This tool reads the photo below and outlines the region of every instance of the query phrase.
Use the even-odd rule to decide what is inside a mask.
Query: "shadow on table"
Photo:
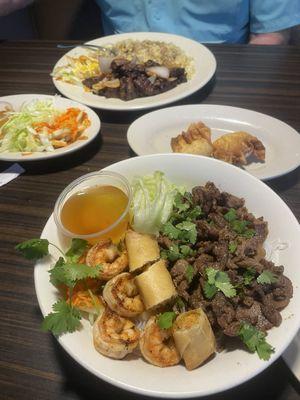
[[[292,187],[300,180],[300,166],[293,171],[287,174],[277,178],[270,180],[266,181],[265,183],[273,189],[276,193],[280,193],[291,188]]]
[[[73,152],[62,155],[58,157],[47,159],[34,161],[18,162],[25,170],[27,174],[32,175],[40,175],[40,174],[56,172],[70,169],[86,162],[90,159],[101,149],[102,143],[101,131],[90,143],[83,147]],[[10,160],[9,162],[0,162],[0,171],[4,170],[13,164]]]
[[[193,94],[187,97],[176,102],[153,108],[139,111],[118,111],[100,110],[96,111],[100,118],[102,122],[110,123],[114,123],[129,124],[138,118],[147,113],[160,109],[168,107],[172,107],[181,105],[198,104],[207,98],[213,89],[216,83],[216,75],[214,75],[208,83],[202,88]]]
[[[119,400],[126,400],[151,399],[151,397],[137,395],[117,388],[101,380],[90,373],[74,361],[60,346],[57,341],[53,338],[53,344],[55,355],[60,366],[63,380],[63,386],[61,389],[62,394],[74,398],[82,400],[88,399],[93,400],[116,398]],[[298,383],[281,358],[258,376],[234,389],[212,396],[202,397],[203,400],[227,400],[244,399],[242,400],[264,399],[293,400],[297,398],[300,393],[300,388]]]

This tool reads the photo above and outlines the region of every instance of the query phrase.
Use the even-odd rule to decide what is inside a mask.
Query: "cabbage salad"
[[[52,99],[46,100],[34,100],[23,104],[19,111],[14,111],[11,107],[0,113],[0,153],[11,152],[33,153],[34,152],[52,152],[58,148],[62,148],[79,139],[83,139],[82,134],[91,123],[86,113],[77,108],[69,108],[65,110],[58,109]]]

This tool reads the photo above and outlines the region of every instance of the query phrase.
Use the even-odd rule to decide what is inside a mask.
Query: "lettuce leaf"
[[[131,211],[133,216],[133,227],[137,232],[152,234],[158,234],[159,231],[169,218],[173,209],[174,201],[176,194],[185,192],[184,188],[176,186],[167,180],[162,172],[157,171],[152,175],[148,175],[141,177],[136,177],[133,181],[132,185],[133,189],[133,199],[131,207]]]

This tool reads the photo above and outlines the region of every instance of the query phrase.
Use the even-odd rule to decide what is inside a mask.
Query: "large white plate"
[[[97,136],[101,125],[100,120],[96,113],[88,107],[71,100],[63,98],[59,96],[53,96],[37,94],[21,94],[19,95],[15,95],[0,97],[0,101],[7,102],[13,105],[15,110],[19,110],[24,103],[33,100],[54,99],[56,107],[64,110],[71,107],[76,107],[86,112],[92,124],[85,130],[84,135],[88,138],[84,140],[79,140],[63,148],[57,149],[52,152],[35,152],[29,155],[24,155],[20,152],[14,152],[0,153],[0,161],[28,161],[49,159],[65,155],[65,154],[73,152],[85,146]]]
[[[170,180],[178,184],[183,184],[189,188],[212,180],[221,189],[245,198],[247,207],[258,216],[264,216],[269,223],[269,234],[266,245],[268,252],[276,240],[287,242],[285,249],[275,254],[274,262],[285,266],[285,274],[292,280],[294,288],[294,296],[288,306],[282,313],[283,321],[280,327],[272,329],[268,335],[268,341],[277,349],[268,362],[260,360],[256,354],[251,354],[242,349],[220,353],[213,359],[198,369],[188,372],[183,365],[162,369],[149,364],[140,358],[131,357],[123,360],[113,360],[100,355],[93,347],[91,327],[86,321],[82,330],[75,333],[63,335],[59,340],[64,349],[81,365],[100,378],[118,387],[141,394],[167,398],[198,397],[222,391],[240,384],[256,375],[277,359],[290,342],[297,331],[300,321],[299,305],[300,301],[300,276],[299,261],[300,229],[297,221],[288,207],[267,185],[241,169],[214,159],[189,155],[168,154],[137,157],[111,165],[108,169],[122,174],[130,179],[137,174],[151,173],[160,168]],[[44,315],[51,311],[51,306],[56,300],[56,290],[49,282],[48,270],[51,263],[48,259],[38,263],[35,268],[35,286],[39,305]],[[43,230],[42,237],[48,239],[54,244],[65,245],[59,236],[52,215]],[[53,251],[54,256],[59,257],[59,254]]]
[[[103,46],[115,43],[125,39],[161,41],[174,44],[180,47],[186,54],[194,59],[195,68],[195,72],[192,78],[188,81],[179,85],[173,89],[161,94],[153,96],[140,98],[128,101],[123,101],[119,99],[110,99],[87,92],[81,87],[77,86],[53,79],[53,83],[60,92],[67,97],[93,107],[102,109],[127,111],[128,110],[138,110],[161,106],[181,99],[195,92],[204,86],[213,76],[216,69],[216,61],[214,55],[204,46],[199,43],[187,38],[171,34],[150,32],[135,32],[103,37],[87,43],[94,44]],[[79,47],[68,52],[67,55],[74,56],[85,54],[87,50]],[[67,59],[63,56],[57,63],[54,68],[65,64]]]
[[[146,114],[132,123],[128,130],[127,137],[129,144],[136,154],[141,155],[172,152],[170,144],[171,138],[176,136],[186,129],[190,123],[202,121],[212,129],[212,141],[226,133],[237,131],[246,131],[262,141],[266,149],[266,159],[264,163],[252,162],[243,169],[260,179],[267,180],[287,173],[300,166],[300,134],[290,126],[279,120],[264,114],[245,109],[219,105],[187,105],[162,109]]]

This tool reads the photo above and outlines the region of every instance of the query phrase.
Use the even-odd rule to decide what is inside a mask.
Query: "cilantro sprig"
[[[245,270],[243,274],[243,284],[247,286],[248,285],[254,280],[256,272],[255,269],[250,267]]]
[[[204,293],[207,299],[211,299],[220,290],[226,297],[230,298],[236,296],[236,290],[230,281],[229,277],[227,273],[216,269],[209,266],[206,270],[207,280],[204,286]]]
[[[228,212],[224,214],[224,218],[230,225],[233,231],[237,233],[239,235],[247,238],[251,238],[256,235],[256,231],[255,230],[251,228],[246,228],[249,226],[250,222],[246,220],[242,220],[238,219],[237,214],[235,209],[231,208],[230,208]]]
[[[21,253],[24,257],[30,260],[36,260],[40,259],[49,254],[49,241],[46,239],[32,239],[25,241],[15,246],[15,249]]]
[[[275,274],[268,270],[264,270],[257,278],[257,282],[261,284],[269,284],[276,283],[278,279],[278,278]]]
[[[50,281],[54,286],[65,285],[69,290],[69,298],[72,299],[72,291],[77,282],[89,278],[97,278],[102,269],[101,265],[93,266],[89,266],[78,262],[88,247],[88,242],[84,240],[76,238],[72,240],[71,246],[65,254],[64,252],[54,244],[45,239],[32,239],[19,244],[15,248],[22,253],[24,257],[33,260],[37,260],[49,254],[49,245],[56,247],[62,255],[55,264],[49,271],[50,277]],[[64,299],[60,299],[52,306],[53,311],[46,316],[42,324],[42,329],[51,331],[54,335],[58,336],[67,332],[72,332],[80,326],[81,313],[78,309]]]
[[[190,247],[188,245],[184,245],[172,244],[169,249],[165,249],[161,250],[161,256],[163,259],[167,259],[172,262],[176,261],[179,259],[187,258],[188,257],[192,257],[196,255],[196,250],[194,250]]]
[[[67,332],[73,332],[80,327],[80,323],[81,315],[79,310],[67,303],[65,300],[61,299],[52,306],[53,312],[49,313],[44,319],[42,326],[42,330],[46,331],[50,331],[56,336],[60,335]]]
[[[173,240],[179,240],[183,243],[188,243],[195,244],[197,237],[197,235],[196,224],[189,221],[184,221],[174,225],[169,221],[163,226],[161,233],[162,231],[162,234],[168,237]]]
[[[254,326],[248,323],[243,322],[240,327],[239,332],[239,336],[244,343],[251,352],[257,352],[259,358],[266,361],[270,358],[272,353],[276,350],[266,341],[266,335],[264,332],[260,331]]]
[[[186,278],[189,285],[191,283],[195,275],[195,271],[192,265],[188,264],[186,268],[185,275]]]
[[[165,312],[157,316],[157,322],[158,326],[162,329],[167,329],[171,328],[176,317],[176,313],[172,311],[168,311],[170,312]]]

